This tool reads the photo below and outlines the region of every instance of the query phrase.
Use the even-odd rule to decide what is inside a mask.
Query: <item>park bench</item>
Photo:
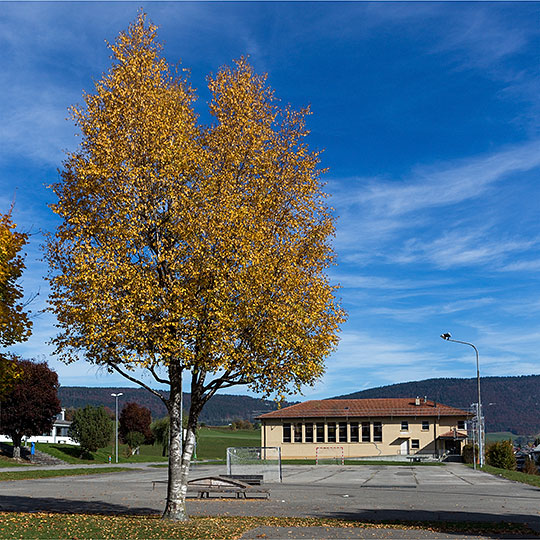
[[[252,476],[257,478],[247,478],[257,484],[250,484],[235,478],[223,476],[214,476],[199,478],[188,481],[188,492],[196,492],[199,498],[210,498],[210,493],[224,494],[233,494],[238,498],[246,498],[250,497],[261,498],[269,498],[270,492],[268,489],[252,487],[262,483],[262,478],[258,478],[259,475],[233,475],[236,476]],[[165,480],[156,480],[152,482],[154,490],[157,484],[168,482]]]
[[[258,488],[254,487],[246,482],[234,478],[222,476],[213,476],[195,479],[188,481],[188,491],[197,492],[199,498],[210,498],[210,493],[225,494],[234,494],[236,498],[261,497],[268,498],[270,493],[268,489]]]
[[[427,461],[431,458],[428,456],[417,455],[413,455],[411,456],[407,456],[407,458],[411,463],[415,463],[426,461]]]

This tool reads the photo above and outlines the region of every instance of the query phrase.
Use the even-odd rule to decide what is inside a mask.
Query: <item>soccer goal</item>
[[[277,447],[227,447],[227,475],[263,475],[264,481],[282,481],[281,452],[281,448]]]
[[[344,465],[344,448],[341,446],[317,446],[316,449],[316,465],[327,464],[339,464]]]

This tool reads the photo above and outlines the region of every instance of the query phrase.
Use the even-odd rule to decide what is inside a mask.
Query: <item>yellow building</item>
[[[408,455],[429,456],[439,457],[450,454],[461,454],[462,445],[467,439],[466,422],[471,413],[423,398],[383,398],[379,399],[336,399],[307,401],[259,416],[262,424],[261,437],[262,447],[281,447],[282,459],[316,459],[330,456],[348,458]]]

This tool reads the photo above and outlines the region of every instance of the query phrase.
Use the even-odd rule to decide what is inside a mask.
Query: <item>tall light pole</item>
[[[445,333],[440,336],[444,340],[467,345],[474,349],[476,356],[477,378],[477,392],[478,396],[477,409],[477,423],[478,435],[479,455],[480,467],[483,467],[484,463],[484,444],[483,431],[482,410],[481,399],[480,384],[479,361],[479,353],[476,347],[471,343],[458,340],[452,339],[450,333]]]
[[[124,394],[122,393],[114,393],[110,394],[115,398],[115,412],[116,410],[115,419],[116,419],[115,426],[116,427],[115,432],[115,462],[118,463],[118,398]]]

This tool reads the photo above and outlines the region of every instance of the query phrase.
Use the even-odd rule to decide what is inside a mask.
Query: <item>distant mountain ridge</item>
[[[481,377],[481,397],[486,424],[486,430],[490,432],[508,431],[518,435],[534,435],[540,433],[540,375],[530,375],[526,376],[492,377]],[[435,378],[396,384],[374,388],[338,396],[332,399],[407,397],[425,396],[429,399],[459,408],[468,409],[472,403],[477,403],[477,379],[445,378]]]
[[[59,390],[59,398],[63,407],[83,407],[88,404],[96,406],[102,405],[114,410],[115,406],[115,399],[110,393],[124,393],[119,399],[119,410],[128,402],[134,402],[149,409],[154,419],[166,416],[167,410],[160,399],[143,388],[125,388],[77,387],[61,386]],[[249,420],[253,421],[258,415],[277,409],[277,402],[241,395],[214,395],[205,406],[200,416],[200,422],[212,425],[225,425],[237,419]],[[191,398],[190,393],[183,393],[184,408],[189,409]],[[169,393],[162,391],[165,395]]]
[[[529,376],[481,377],[481,393],[486,421],[486,428],[488,432],[508,431],[518,435],[535,435],[540,433],[540,375],[527,375]],[[477,401],[476,378],[465,379],[457,378],[434,378],[423,380],[396,384],[374,388],[338,396],[331,399],[403,397],[423,397],[455,407],[467,409]],[[153,419],[165,416],[167,412],[161,400],[143,388],[59,387],[59,397],[63,407],[82,407],[87,404],[102,405],[114,410],[115,402],[110,393],[122,392],[119,405],[120,409],[129,401],[133,401],[150,409]],[[225,425],[237,419],[254,420],[258,415],[278,409],[276,402],[242,395],[221,395],[217,394],[209,401],[201,413],[200,421],[210,425]],[[190,394],[184,392],[184,405],[188,410],[190,403]],[[294,403],[290,402],[282,405],[287,406]]]

